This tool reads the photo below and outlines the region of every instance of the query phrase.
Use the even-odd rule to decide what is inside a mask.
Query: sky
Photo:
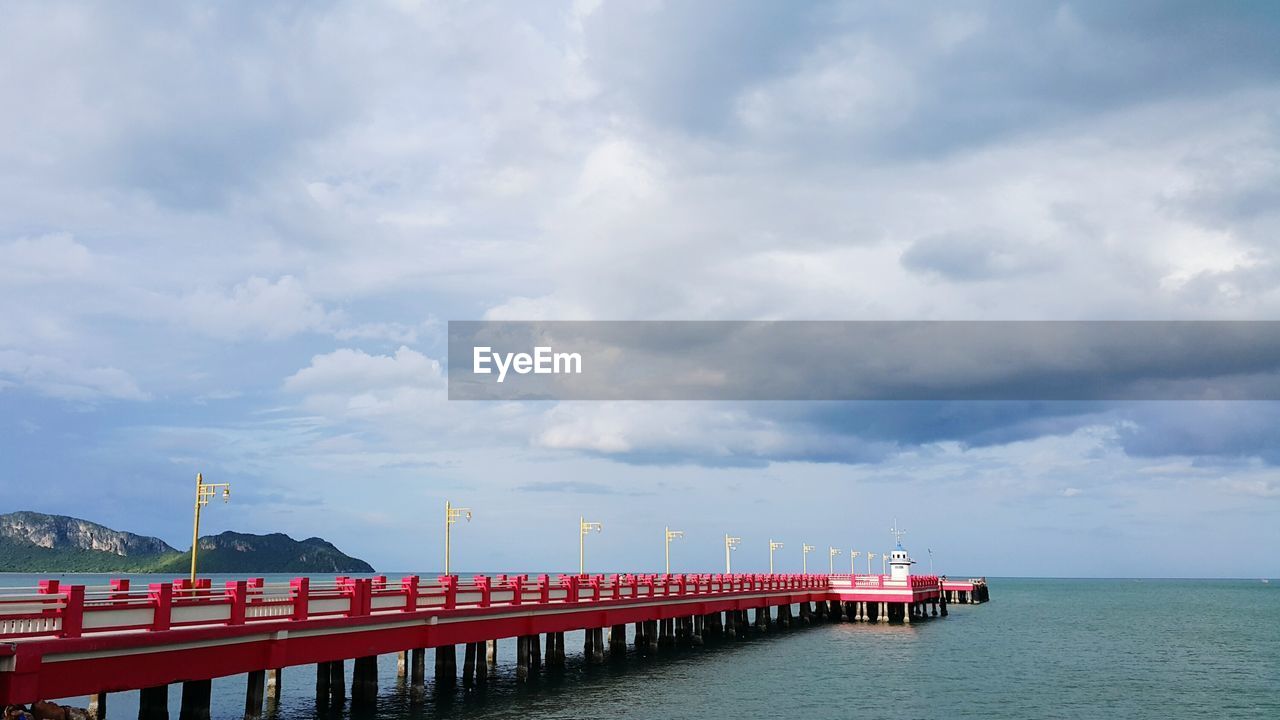
[[[1280,405],[1267,402],[448,402],[445,390],[448,320],[1270,320],[1280,307],[1280,11],[1267,2],[785,3],[659,2],[441,3],[403,2],[4,3],[0,18],[0,509],[65,513],[189,546],[194,473],[233,484],[232,502],[207,509],[202,528],[324,537],[385,571],[439,570],[445,499],[476,511],[455,533],[454,567],[490,571],[574,570],[579,516],[605,523],[587,542],[588,570],[661,571],[664,527],[686,532],[672,547],[673,571],[720,571],[726,532],[743,538],[734,570],[766,570],[769,539],[781,541],[778,569],[797,571],[807,542],[811,569],[827,569],[829,547],[864,553],[890,549],[895,519],[918,566],[956,575],[1280,577]]]

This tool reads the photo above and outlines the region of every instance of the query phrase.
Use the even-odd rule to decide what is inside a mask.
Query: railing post
[[[405,596],[405,602],[403,608],[404,612],[412,612],[417,610],[420,578],[416,574],[402,578],[401,583],[401,589]]]
[[[455,609],[457,602],[457,586],[458,576],[454,575],[443,575],[438,578],[444,592],[444,609]]]
[[[575,603],[579,602],[579,578],[576,574],[565,577],[562,576],[561,580],[562,584],[566,586],[567,595],[566,596],[566,602]]]
[[[309,578],[305,577],[293,578],[290,582],[293,606],[292,619],[298,621],[307,619],[309,612]]]
[[[512,605],[518,605],[522,604],[523,584],[522,576],[518,575],[507,579],[507,585],[512,591]]]
[[[538,575],[538,584],[540,603],[545,604],[549,603],[550,597],[549,577],[545,574]]]
[[[480,607],[486,608],[491,606],[491,588],[490,577],[483,575],[476,575],[473,579],[481,594],[480,603]]]
[[[225,585],[226,589],[225,594],[230,605],[229,625],[244,625],[246,620],[246,609],[248,593],[248,584],[245,580],[238,581],[227,581]]]
[[[171,626],[171,620],[173,593],[173,585],[169,583],[151,583],[149,587],[149,597],[153,610],[152,631],[159,631],[169,630]]]
[[[72,585],[66,588],[65,603],[61,611],[61,624],[60,637],[69,638],[81,637],[83,622],[85,587],[81,585]]]

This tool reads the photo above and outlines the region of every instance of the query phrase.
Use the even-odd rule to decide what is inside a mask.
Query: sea
[[[1280,718],[1280,583],[1252,580],[990,578],[991,603],[950,606],[949,617],[906,625],[827,623],[643,655],[633,652],[598,667],[581,662],[582,633],[566,634],[567,666],[563,672],[546,673],[526,685],[515,681],[514,640],[500,641],[498,670],[484,690],[437,690],[431,684],[432,666],[429,656],[427,698],[415,701],[396,674],[396,656],[380,658],[380,696],[372,710],[316,705],[314,665],[286,668],[280,702],[267,708],[267,717],[294,720],[329,718],[522,718],[734,719],[969,718],[985,720],[1037,718]],[[245,677],[229,677],[214,681],[212,716],[217,720],[243,717]],[[138,693],[119,693],[109,696],[109,718],[136,718]],[[0,586],[32,586],[36,576],[0,575]],[[63,575],[62,581],[103,584],[102,576]],[[170,689],[171,714],[177,719],[179,687]],[[86,698],[64,698],[62,703],[85,706]]]

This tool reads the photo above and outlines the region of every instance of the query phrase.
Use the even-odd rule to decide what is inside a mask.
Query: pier
[[[409,577],[341,577],[324,582],[299,577],[287,583],[267,583],[258,578],[233,581],[215,589],[207,578],[177,580],[135,588],[123,579],[98,588],[44,581],[36,588],[0,591],[0,705],[87,695],[98,717],[105,716],[108,693],[140,689],[140,719],[166,718],[169,687],[180,683],[182,718],[208,718],[211,679],[240,674],[249,676],[245,718],[261,716],[264,696],[280,693],[280,668],[314,664],[318,700],[369,704],[377,695],[376,656],[399,653],[401,670],[414,692],[423,692],[427,650],[433,650],[436,685],[459,681],[469,687],[486,684],[499,642],[516,642],[518,681],[565,663],[564,632],[586,630],[583,656],[591,663],[626,651],[629,638],[643,653],[678,644],[697,644],[793,624],[844,621],[911,623],[947,615],[948,598],[940,578],[933,576],[763,574],[528,575]],[[345,678],[343,660],[355,660],[351,679]]]

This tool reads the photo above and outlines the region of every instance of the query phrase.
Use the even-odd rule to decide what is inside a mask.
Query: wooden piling
[[[250,671],[247,675],[247,685],[244,716],[246,720],[257,720],[263,716],[263,703],[265,695],[266,675],[266,670]]]
[[[478,643],[466,643],[464,654],[463,675],[463,687],[468,690],[474,687],[477,661],[477,649]]]
[[[377,656],[365,656],[354,659],[351,692],[352,705],[369,706],[376,702],[378,689],[377,664]]]
[[[482,659],[480,655],[483,647],[482,643],[474,643],[476,659],[475,662],[475,682],[478,688],[487,686],[489,675],[489,664],[486,659]]]
[[[317,703],[328,702],[330,691],[330,680],[331,672],[329,662],[321,662],[316,664],[316,699]]]
[[[451,644],[437,647],[435,651],[435,681],[437,688],[451,688],[455,686],[457,678],[456,647]]]
[[[345,700],[346,689],[345,682],[345,665],[343,660],[338,660],[329,663],[329,687],[330,701],[334,704],[342,704]]]
[[[542,665],[541,648],[538,635],[535,634],[528,637],[528,645],[530,657],[530,668],[532,672],[540,672]]]
[[[517,670],[516,674],[518,682],[527,682],[530,676],[529,667],[528,636],[521,635],[516,637],[516,660]],[[591,641],[589,632],[587,642]]]
[[[616,624],[611,627],[610,631],[609,646],[611,654],[617,657],[626,655],[626,624]]]
[[[141,689],[139,697],[139,720],[168,720],[169,716],[168,703],[168,685]]]
[[[197,680],[183,682],[180,706],[180,720],[210,720],[211,688],[211,680]]]

